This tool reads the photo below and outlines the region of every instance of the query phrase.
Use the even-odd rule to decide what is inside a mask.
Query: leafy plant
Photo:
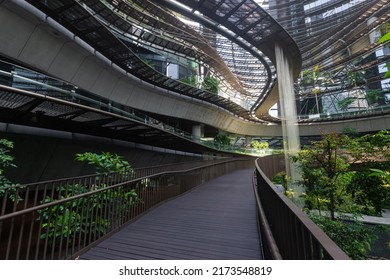
[[[201,86],[203,90],[208,91],[215,94],[218,94],[219,87],[220,81],[217,79],[211,76],[206,76],[203,81]]]
[[[322,140],[313,142],[310,146],[306,146],[294,159],[300,166],[302,177],[302,183],[305,188],[305,206],[313,220],[322,227],[327,234],[353,259],[363,259],[367,257],[371,244],[376,238],[376,233],[356,220],[362,214],[379,214],[384,207],[389,204],[389,198],[390,192],[389,188],[390,176],[388,172],[372,168],[377,165],[387,170],[389,157],[390,135],[388,131],[380,131],[374,134],[350,137],[333,133],[324,135]],[[318,209],[318,215],[314,214],[314,209]]]
[[[342,134],[344,134],[351,138],[357,138],[359,134],[358,130],[356,128],[348,126],[347,126],[342,129]]]
[[[357,98],[355,97],[347,97],[342,100],[338,101],[337,104],[340,109],[344,111],[347,111],[350,105],[355,102]]]
[[[294,193],[293,189],[289,188],[288,187],[288,183],[290,179],[287,175],[285,171],[281,171],[274,176],[271,181],[275,184],[278,184],[282,186],[284,190],[284,195],[285,195],[291,199],[293,199],[294,195]]]
[[[369,104],[374,104],[378,102],[382,99],[383,99],[383,94],[382,90],[372,89],[368,89],[366,93],[367,101],[368,99]]]
[[[198,84],[197,77],[195,76],[188,76],[190,77],[186,77],[179,79],[180,81],[189,85],[196,87]]]
[[[382,24],[380,28],[381,34],[382,36],[386,34],[386,33],[390,33],[390,22],[385,22],[387,23]]]
[[[365,71],[361,70],[360,70],[353,64],[350,64],[346,65],[346,75],[347,83],[354,88],[358,86],[366,83],[365,75]]]
[[[23,199],[18,195],[16,195],[16,190],[19,186],[13,183],[5,176],[5,169],[11,167],[15,168],[17,166],[13,163],[14,157],[10,154],[14,146],[13,142],[6,139],[0,139],[0,197],[4,196],[8,190],[9,198],[13,201],[19,202]]]
[[[260,142],[256,140],[253,140],[251,144],[252,148],[256,149],[257,150],[263,150],[269,148],[269,146],[268,142],[264,141]]]
[[[315,96],[316,104],[316,113],[320,113],[320,110],[318,96],[321,92],[321,88],[320,87],[322,83],[320,78],[321,76],[318,65],[317,65],[313,67],[312,71],[306,70],[302,72],[300,77],[299,84],[300,87],[305,90],[310,88],[310,93],[314,95]],[[314,112],[314,108],[311,109],[311,114],[315,113]]]
[[[93,232],[96,234],[100,233],[104,234],[110,231],[116,225],[117,221],[121,219],[129,213],[130,207],[139,202],[138,195],[134,189],[127,191],[123,186],[115,189],[109,189],[83,197],[64,202],[60,201],[66,198],[71,198],[76,195],[86,193],[91,190],[82,185],[68,186],[57,188],[58,195],[58,199],[54,199],[50,197],[46,197],[41,203],[59,202],[57,204],[39,210],[40,216],[37,220],[42,220],[42,230],[41,239],[48,238],[49,244],[55,244],[58,240],[72,236],[84,234],[88,234]],[[105,189],[104,185],[99,188]]]
[[[53,206],[47,207],[39,211],[40,215],[39,219],[42,223],[43,234],[41,236],[42,239],[49,238],[49,242],[53,244],[58,240],[76,234],[107,233],[111,228],[115,227],[117,222],[127,215],[131,207],[140,201],[137,193],[135,189],[129,189],[125,185],[114,188],[107,189],[106,184],[99,184],[91,186],[78,185],[68,186],[63,186],[56,189],[57,194],[55,199],[51,197],[45,197],[42,203],[59,202]],[[120,155],[104,152],[100,154],[88,152],[81,154],[76,154],[76,161],[85,161],[94,166],[97,174],[106,174],[114,172],[129,172],[132,174],[133,170],[128,162],[124,160]],[[85,194],[92,191],[98,191],[80,198],[70,199],[76,195]],[[66,199],[65,203],[60,201]]]
[[[310,217],[316,224],[324,230],[324,231],[347,255],[353,259],[367,259],[368,253],[371,249],[371,244],[378,238],[375,234],[373,229],[365,226],[361,223],[355,220],[353,220],[346,222],[339,220],[333,220],[326,217],[314,214],[311,214]]]
[[[219,146],[221,145],[226,146],[230,145],[231,143],[231,139],[226,134],[220,133],[216,135],[214,139],[214,143]]]
[[[133,169],[130,164],[120,156],[117,154],[112,154],[108,152],[102,152],[101,154],[86,152],[82,154],[76,154],[75,156],[76,161],[86,162],[89,164],[94,166],[97,174],[104,174],[114,172],[123,172],[128,171]]]
[[[349,165],[347,158],[343,154],[343,148],[347,145],[350,140],[348,136],[332,133],[323,136],[323,140],[312,142],[312,145],[306,147],[293,157],[293,161],[298,163],[301,169],[302,183],[306,190],[306,194],[319,198],[324,197],[328,203],[327,207],[331,214],[331,218],[335,220],[335,211],[340,203],[339,180],[341,175],[347,172]]]
[[[387,180],[385,176],[381,175],[374,169],[374,172],[370,170],[360,170],[355,172],[352,180],[348,187],[348,191],[351,193],[352,197],[358,204],[362,205],[364,210],[363,214],[372,215],[377,215],[381,216],[383,208],[389,204],[390,198],[390,187]]]

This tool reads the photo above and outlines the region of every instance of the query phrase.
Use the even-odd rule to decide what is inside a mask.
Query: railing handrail
[[[8,219],[16,216],[25,214],[48,207],[52,206],[87,196],[108,190],[112,189],[132,183],[155,177],[173,174],[187,173],[196,170],[210,167],[237,161],[246,161],[250,159],[237,158],[233,159],[216,162],[181,170],[176,170],[164,171],[151,174],[136,178],[131,179],[117,184],[111,185],[88,191],[68,197],[45,203],[40,204],[32,207],[16,211],[8,214],[0,215],[0,221]],[[42,184],[42,182],[30,184],[33,185],[37,185]],[[91,177],[95,177],[100,174],[95,174]],[[23,188],[27,188],[27,184],[26,186],[20,186]],[[111,174],[118,174],[118,172],[114,172]],[[49,183],[58,181],[48,181]]]
[[[278,191],[276,187],[264,173],[261,169],[259,165],[259,159],[257,159],[255,163],[257,175],[261,176],[264,181],[266,182],[266,186],[256,186],[259,188],[268,188],[272,193],[278,197],[291,213],[294,215],[301,225],[307,229],[315,240],[319,243],[322,248],[328,255],[331,259],[344,260],[350,259],[337,245],[329,236],[324,233],[322,229],[318,226],[296,205],[282,193]],[[258,199],[261,206],[261,194]],[[282,258],[284,253],[281,250]],[[276,240],[276,245],[278,245],[278,240]]]
[[[134,171],[134,172],[151,169],[155,169],[160,168],[177,166],[187,164],[193,164],[211,161],[215,163],[224,162],[227,160],[225,159],[221,159],[219,160],[214,159],[206,161],[204,160],[194,161],[184,161],[179,163],[175,163],[159,165],[144,167],[133,168],[128,170],[122,171],[111,172],[103,173],[95,173],[78,176],[69,177],[65,177],[57,179],[51,180],[47,180],[35,182],[16,184],[16,186],[7,186],[2,189],[21,188],[25,188],[32,185],[40,185],[53,183],[65,181],[71,181],[91,178],[99,176],[113,176],[122,174],[128,172]],[[171,170],[174,171],[176,170]]]
[[[166,200],[181,194],[205,182],[231,171],[254,166],[254,159],[246,158],[236,158],[229,160],[204,164],[200,166],[173,171],[165,171],[137,178],[131,178],[124,182],[117,183],[115,179],[104,181],[92,188],[87,185],[80,185],[88,191],[79,192],[75,185],[60,189],[54,196],[52,192],[33,190],[26,190],[23,203],[10,205],[4,204],[0,207],[3,214],[0,218],[0,247],[6,250],[0,250],[0,259],[62,259],[77,258],[79,254],[118,230],[138,217],[138,216]],[[4,196],[3,201],[8,200],[8,196]],[[7,208],[11,211],[3,211],[8,206],[12,206]],[[97,183],[94,181],[85,183]]]
[[[259,231],[260,233],[260,228],[262,227],[262,231],[261,231],[264,235],[265,239],[270,250],[271,258],[274,260],[281,260],[283,259],[280,253],[279,249],[277,245],[270,226],[269,224],[263,208],[261,204],[259,195],[257,187],[256,176],[256,172],[254,172],[253,181],[253,186],[256,203],[257,208],[260,219],[258,222]],[[264,256],[264,251],[263,254]]]

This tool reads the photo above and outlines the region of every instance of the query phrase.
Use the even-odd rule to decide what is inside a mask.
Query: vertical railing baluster
[[[31,219],[29,231],[27,242],[26,254],[26,258],[24,259],[29,260],[30,258],[30,253],[32,245],[32,237],[34,232],[35,216],[36,211],[33,211],[31,214]]]

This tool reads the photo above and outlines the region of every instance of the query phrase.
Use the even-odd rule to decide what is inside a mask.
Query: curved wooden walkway
[[[215,259],[223,260],[230,259],[261,259],[261,247],[257,229],[255,200],[253,194],[252,181],[253,169],[245,169],[236,171],[208,182],[186,193],[155,208],[137,220],[80,256],[80,259],[98,260],[103,259],[138,259],[142,260],[153,259],[189,259],[193,260],[202,259],[210,260]]]

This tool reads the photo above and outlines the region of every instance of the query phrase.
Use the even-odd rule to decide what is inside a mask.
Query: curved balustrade
[[[264,256],[268,259],[324,259],[345,260],[349,258],[311,219],[289,199],[273,185],[269,179],[279,172],[284,170],[284,155],[279,156],[275,156],[259,158],[256,162],[256,166],[254,183],[254,187],[259,216],[260,231],[264,246]]]

